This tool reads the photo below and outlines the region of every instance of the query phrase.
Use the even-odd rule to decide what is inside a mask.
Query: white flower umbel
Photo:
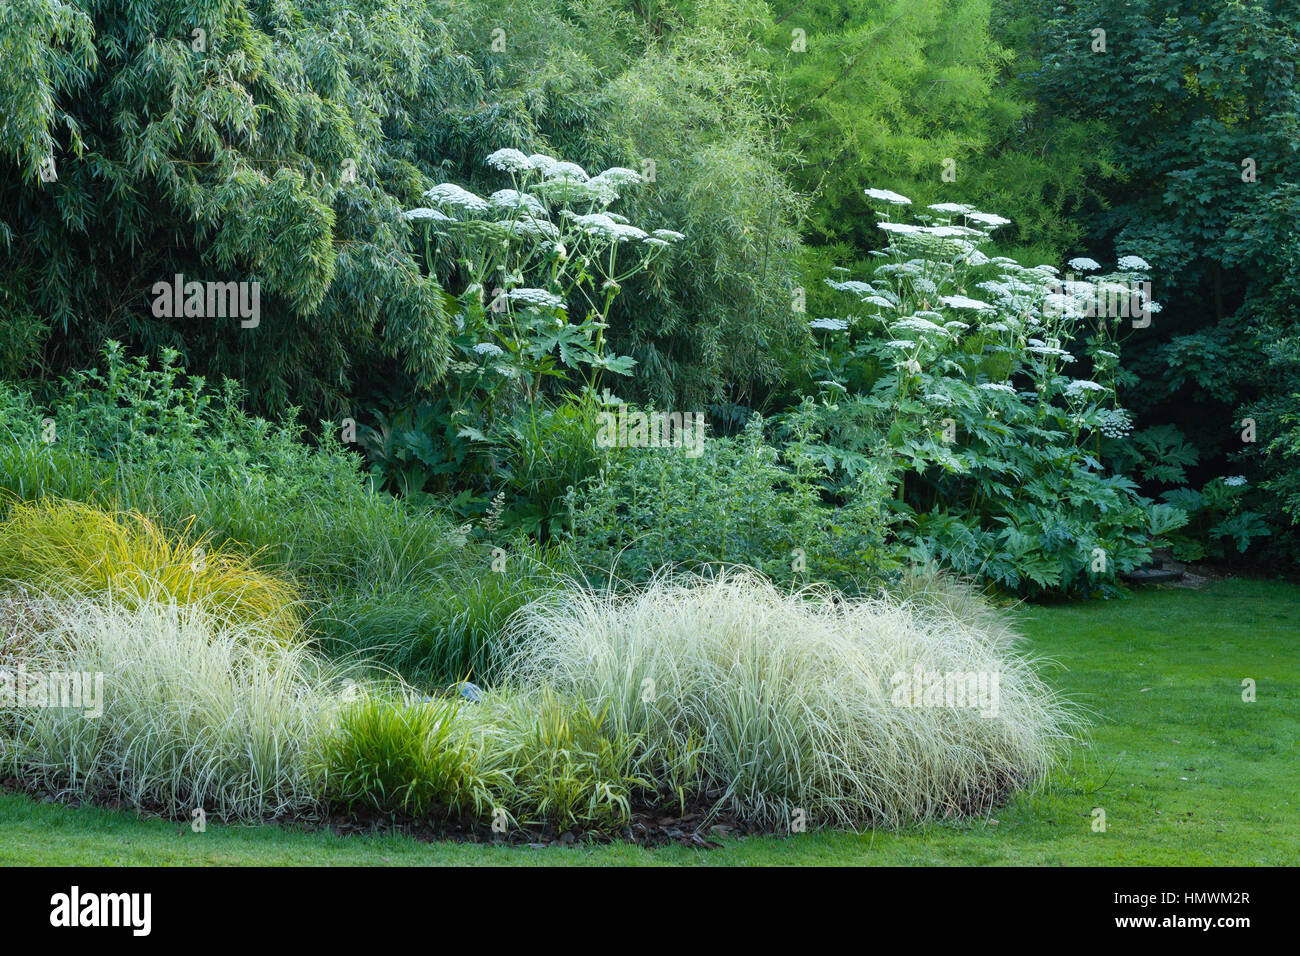
[[[431,200],[438,208],[449,208],[459,211],[474,213],[486,212],[490,207],[488,201],[454,183],[442,183],[433,187],[424,193],[424,198]]]
[[[848,329],[848,323],[845,319],[829,318],[822,318],[813,320],[808,323],[810,328],[815,329],[831,331],[843,331]]]
[[[1148,271],[1151,267],[1143,258],[1132,255],[1127,255],[1122,257],[1118,261],[1118,266],[1121,270],[1132,271]]]
[[[1069,260],[1068,265],[1073,269],[1080,271],[1095,271],[1101,268],[1100,264],[1091,258],[1083,257],[1079,257]]]
[[[594,213],[583,215],[574,214],[566,210],[565,213],[581,231],[588,235],[616,241],[645,240],[648,234],[635,226],[618,222],[606,213]]]
[[[920,234],[927,231],[925,227],[914,224],[906,223],[898,223],[887,221],[876,224],[884,231],[905,234]]]
[[[543,174],[558,162],[555,158],[545,154],[536,153],[528,156],[527,161],[532,169]]]
[[[1101,412],[1099,430],[1103,436],[1116,439],[1125,437],[1132,432],[1132,420],[1128,413],[1122,408],[1116,408]]]
[[[950,334],[942,327],[926,319],[915,316],[911,316],[894,323],[894,329],[899,329],[911,332],[917,332],[923,334],[936,334],[946,336]]]
[[[565,304],[559,296],[544,289],[532,288],[517,288],[506,293],[506,298],[511,302],[517,302],[530,307],[541,309],[565,309]]]
[[[961,295],[950,295],[939,298],[940,304],[953,308],[971,309],[975,310],[988,311],[994,310],[995,307],[988,303]]]
[[[1075,297],[1056,293],[1051,293],[1044,297],[1042,304],[1043,314],[1061,317],[1076,318],[1084,315],[1086,310],[1086,304]]]
[[[545,178],[550,180],[559,179],[568,179],[584,183],[589,181],[591,177],[576,163],[565,161],[555,161],[542,171]]]
[[[869,188],[864,190],[865,195],[871,198],[897,205],[910,205],[912,201],[908,198],[890,190]]]
[[[823,281],[831,288],[855,294],[861,297],[873,294],[875,291],[871,284],[857,280],[836,281],[829,278]]]
[[[985,213],[976,211],[966,214],[966,218],[989,226],[994,227],[1010,224],[1011,220],[1005,218],[994,214]]]
[[[435,209],[424,207],[414,209],[403,212],[404,218],[415,221],[437,221],[450,222],[457,221],[452,217],[447,215]]]
[[[534,217],[543,219],[547,218],[547,211],[545,205],[534,196],[514,189],[502,189],[493,193],[489,200],[491,207],[510,212],[522,210]]]
[[[1072,397],[1079,397],[1088,393],[1104,393],[1110,390],[1107,387],[1098,383],[1088,380],[1082,380],[1076,379],[1067,384],[1065,388],[1066,394]]]
[[[1063,357],[1069,356],[1069,353],[1058,347],[1049,345],[1037,339],[1029,339],[1028,343],[1025,351],[1035,354],[1050,356]]]
[[[560,237],[560,231],[554,224],[546,220],[527,217],[511,221],[509,225],[510,231],[518,236],[542,238],[556,242]]]
[[[504,148],[491,153],[485,160],[486,165],[503,171],[514,172],[529,172],[534,171],[535,167],[528,157],[519,150],[511,148]]]
[[[642,181],[641,175],[633,170],[622,167],[612,167],[603,171],[591,179],[591,183],[607,185],[609,189],[617,197],[619,190],[629,186],[639,185]]]

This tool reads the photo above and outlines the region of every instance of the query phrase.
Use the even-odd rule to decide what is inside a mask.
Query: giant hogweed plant
[[[1130,310],[1115,308],[1121,301],[1148,315],[1160,308],[1146,296],[1147,264],[1134,256],[1121,259],[1118,270],[1100,276],[1093,260],[1074,259],[1064,280],[1053,266],[1026,267],[1009,258],[984,253],[993,231],[1009,220],[955,203],[938,203],[902,222],[892,215],[911,201],[887,190],[866,191],[885,207],[878,213],[890,243],[867,281],[841,277],[827,282],[858,301],[848,316],[812,320],[820,344],[819,396],[826,443],[822,451],[842,492],[872,462],[888,462],[894,476],[892,508],[899,521],[895,532],[914,560],[942,564],[1017,592],[1115,590],[1117,576],[1146,562],[1153,544],[1187,520],[1182,510],[1140,497],[1134,480],[1106,466],[1106,449],[1131,430],[1132,420],[1117,399],[1126,377],[1120,363],[1121,341]]]
[[[485,199],[453,183],[439,183],[423,195],[430,205],[406,211],[405,216],[424,227],[424,261],[431,272],[459,281],[463,291],[448,304],[453,315],[453,355],[444,398],[415,408],[399,406],[380,416],[380,427],[365,434],[368,450],[390,485],[407,494],[420,491],[432,480],[437,491],[474,489],[484,492],[512,480],[510,465],[519,445],[546,428],[553,411],[546,400],[558,394],[598,404],[604,375],[630,376],[635,360],[609,352],[605,337],[611,307],[627,278],[644,272],[655,276],[664,251],[684,235],[668,229],[643,230],[609,209],[622,192],[641,183],[641,175],[618,166],[591,176],[577,164],[513,149],[499,149],[485,159],[510,182]],[[572,463],[556,463],[561,471],[572,468]]]

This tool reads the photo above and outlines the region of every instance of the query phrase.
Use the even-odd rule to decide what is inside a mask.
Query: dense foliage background
[[[258,428],[364,453],[367,476],[419,514],[435,509],[485,547],[510,537],[568,548],[579,567],[643,577],[663,562],[746,561],[781,579],[864,587],[908,563],[933,561],[1019,593],[1111,591],[1160,544],[1182,558],[1293,558],[1300,507],[1300,343],[1295,334],[1300,203],[1297,3],[1281,2],[795,1],[437,0],[10,0],[0,15],[0,374],[12,384],[7,434],[39,443],[42,418],[60,421],[76,395],[84,408],[146,408],[125,383],[157,371],[239,381],[240,406],[284,425],[239,425],[218,442],[227,457]],[[704,457],[598,445],[596,418],[622,403],[706,413],[712,441]],[[153,315],[150,289],[174,276],[261,284],[260,323]],[[1084,309],[1106,282],[1151,282],[1149,325],[1099,322]],[[1064,281],[1075,321],[1039,322],[1053,281]],[[178,519],[199,506],[191,493],[161,508]],[[397,632],[427,630],[412,602]],[[865,187],[907,196],[909,204],[874,201]],[[486,160],[514,149],[530,166]],[[387,606],[374,596],[347,623]],[[903,222],[941,234],[882,229]]]

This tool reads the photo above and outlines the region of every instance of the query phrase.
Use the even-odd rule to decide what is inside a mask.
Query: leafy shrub
[[[83,371],[68,378],[43,402],[11,386],[0,386],[0,409],[5,409],[7,439],[0,447],[0,487],[20,500],[62,497],[155,515],[176,530],[194,518],[198,531],[238,540],[282,563],[300,563],[308,553],[319,560],[329,551],[349,546],[329,568],[336,571],[374,551],[380,554],[402,548],[411,535],[409,516],[385,497],[371,494],[356,455],[327,434],[316,449],[305,443],[302,428],[287,422],[276,424],[245,413],[238,384],[226,381],[218,392],[209,389],[203,379],[186,375],[175,352],[166,352],[155,368],[144,357],[129,358],[119,344],[110,341],[103,351],[103,369]],[[387,549],[375,547],[385,535],[398,542]]]
[[[102,716],[88,720],[80,709],[35,706],[15,708],[6,715],[9,744],[4,757],[8,772],[32,784],[87,799],[113,795],[140,809],[161,808],[173,817],[189,818],[196,807],[218,818],[258,819],[315,808],[321,791],[318,775],[320,735],[327,713],[336,704],[335,673],[321,667],[304,644],[279,642],[278,634],[257,621],[233,622],[201,606],[151,601],[122,603],[110,594],[92,599],[39,599],[41,631],[21,657],[28,674],[73,673],[102,674]]]
[[[1296,533],[1300,520],[1300,393],[1295,384],[1300,378],[1300,340],[1293,331],[1291,319],[1300,294],[1289,283],[1276,286],[1276,317],[1259,333],[1268,343],[1268,360],[1262,374],[1263,394],[1254,402],[1239,409],[1234,424],[1239,425],[1247,418],[1254,420],[1259,436],[1258,444],[1244,446],[1241,453],[1235,457],[1254,489],[1253,493],[1241,494],[1242,506],[1255,512],[1272,533],[1268,545],[1269,557],[1293,563],[1300,559],[1300,536]],[[1300,249],[1296,249],[1289,272],[1300,273]]]
[[[300,637],[301,623],[297,608],[301,596],[293,585],[253,566],[245,556],[225,545],[214,545],[209,536],[177,537],[168,535],[144,515],[132,512],[116,516],[79,503],[45,499],[15,505],[0,526],[0,579],[80,594],[112,593],[119,601],[138,604],[155,600],[183,604],[198,604],[233,622],[268,628],[282,640]]]
[[[659,779],[673,779],[689,754],[693,775],[684,788],[697,795],[716,793],[713,805],[783,829],[802,811],[812,821],[840,827],[894,826],[956,814],[986,812],[1012,789],[1041,783],[1077,722],[1014,650],[1016,639],[1003,622],[986,612],[970,621],[946,612],[940,602],[847,601],[823,590],[783,595],[766,581],[747,573],[657,580],[629,597],[573,591],[531,606],[515,620],[521,644],[514,671],[521,687],[550,687],[606,713],[611,729],[644,739],[648,765]],[[921,672],[998,674],[996,717],[954,706],[900,706],[893,683]]]
[[[755,415],[738,438],[708,438],[699,457],[689,457],[679,448],[630,448],[613,455],[601,473],[571,495],[574,559],[587,573],[609,574],[630,582],[643,582],[666,565],[742,564],[755,567],[781,583],[829,580],[849,589],[866,588],[895,564],[883,545],[886,520],[882,513],[879,472],[866,469],[858,476],[853,496],[843,508],[830,508],[822,503],[823,466],[807,453],[808,434],[780,449],[766,441],[762,416]]]
[[[1189,522],[1185,528],[1170,536],[1175,559],[1192,561],[1207,557],[1222,559],[1242,555],[1259,539],[1271,536],[1272,530],[1262,514],[1246,506],[1251,489],[1243,475],[1210,480],[1199,491],[1189,488],[1179,488],[1162,494],[1164,500],[1188,514]]]
[[[1095,127],[1092,147],[1112,157],[1124,186],[1107,189],[1086,224],[1090,248],[1140,253],[1159,269],[1169,315],[1142,332],[1128,363],[1135,374],[1126,402],[1143,420],[1180,426],[1206,465],[1195,486],[1218,474],[1243,473],[1256,489],[1294,472],[1285,460],[1258,453],[1286,430],[1278,416],[1292,412],[1296,378],[1295,319],[1300,303],[1300,232],[1300,155],[1293,149],[1300,106],[1300,74],[1291,68],[1300,52],[1300,25],[1294,6],[1251,0],[1227,4],[1192,0],[1173,9],[1158,0],[1086,0],[1069,4],[1039,0],[1014,6],[1030,28],[1018,71],[1033,88],[1050,128],[1077,118],[1106,119]],[[1253,540],[1290,561],[1298,554],[1295,534],[1276,494],[1246,494],[1246,507],[1270,525],[1271,535]],[[1143,43],[1113,42],[1104,57],[1079,40],[1100,24],[1111,37],[1143,37]],[[1259,423],[1259,445],[1243,445],[1237,437],[1247,415]],[[1197,539],[1207,553],[1236,543]],[[1194,521],[1203,531],[1215,525]]]
[[[503,492],[510,502],[500,519],[504,526],[549,539],[562,532],[568,523],[567,497],[570,489],[579,487],[599,470],[607,457],[597,443],[600,403],[590,390],[579,396],[568,396],[549,406],[536,403],[508,427],[502,450],[504,465],[502,474]]]

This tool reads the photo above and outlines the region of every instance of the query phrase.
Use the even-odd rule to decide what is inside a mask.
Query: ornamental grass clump
[[[849,600],[828,589],[781,593],[759,574],[723,570],[711,576],[660,576],[635,593],[623,596],[575,590],[529,605],[514,620],[515,674],[522,687],[548,687],[603,713],[611,731],[642,740],[648,768],[662,778],[681,771],[683,755],[689,755],[692,777],[682,785],[695,799],[759,824],[785,830],[799,823],[849,828],[899,825],[987,811],[1014,790],[1043,782],[1060,745],[1069,740],[1080,723],[1034,673],[1031,661],[1013,651],[1017,639],[1004,623],[987,613],[966,621],[941,601]],[[965,694],[944,694],[944,684],[952,678]],[[937,674],[939,695],[931,693]]]
[[[340,707],[324,737],[323,756],[327,799],[351,812],[366,811],[401,813],[414,817],[489,817],[495,802],[489,785],[499,782],[499,776],[484,768],[482,737],[472,734],[461,716],[462,701],[455,699],[423,700],[401,685],[391,688],[360,692]]]
[[[322,747],[326,799],[350,812],[382,812],[435,820],[470,820],[528,826],[607,827],[628,821],[634,801],[657,789],[655,782],[642,772],[647,755],[639,738],[614,731],[605,716],[584,703],[548,691],[489,691],[473,704],[457,697],[425,697],[400,682],[361,689],[332,715]]]
[[[341,672],[322,666],[304,643],[280,641],[265,625],[235,621],[204,606],[157,599],[121,602],[111,595],[46,597],[31,617],[41,622],[39,635],[25,642],[20,661],[26,684],[36,675],[81,675],[81,706],[49,706],[53,701],[22,701],[6,711],[4,769],[30,786],[81,799],[109,798],[188,820],[198,809],[211,818],[258,820],[286,813],[304,813],[319,804],[321,736],[342,696]]]
[[[485,762],[499,778],[499,805],[518,823],[528,826],[547,823],[561,827],[578,826],[604,828],[628,822],[635,804],[650,802],[657,791],[666,790],[651,774],[650,757],[641,738],[615,727],[607,707],[595,708],[587,702],[543,687],[527,691],[494,691],[467,713],[484,742]]]
[[[248,558],[227,545],[214,545],[210,536],[171,535],[138,511],[113,514],[82,503],[53,499],[16,503],[0,526],[0,579],[41,588],[86,595],[111,593],[119,604],[143,604],[156,598],[186,604],[201,604],[210,612],[274,635],[278,640],[294,640],[301,632],[298,590],[287,581],[254,567]]]

